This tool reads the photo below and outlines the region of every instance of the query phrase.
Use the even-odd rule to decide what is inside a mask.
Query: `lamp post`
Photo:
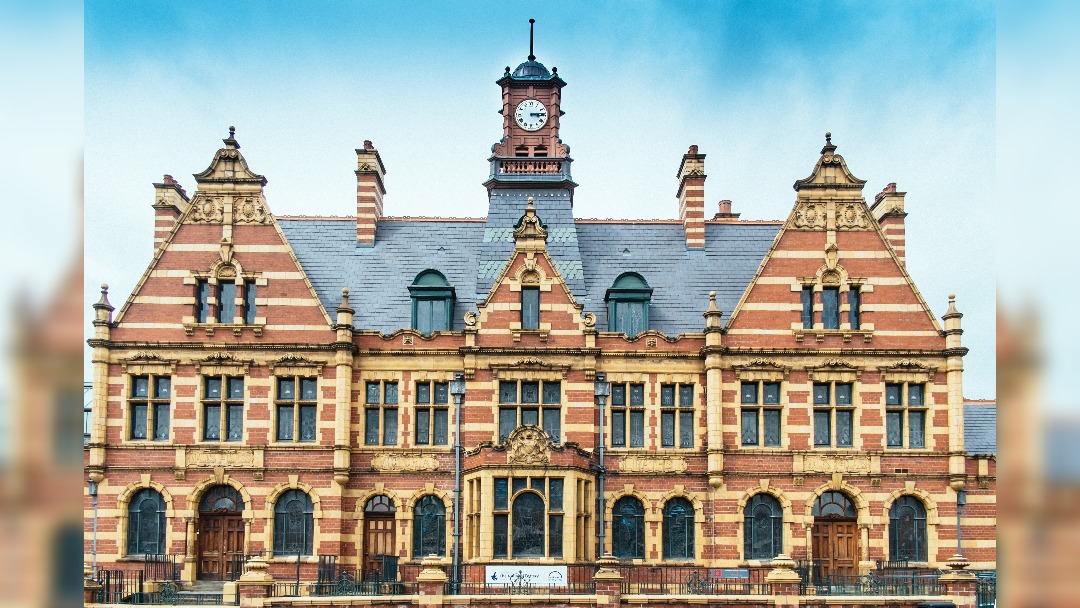
[[[957,493],[957,555],[962,556],[962,525],[961,521],[963,512],[963,509],[967,502],[967,493],[965,489],[959,489]]]
[[[461,531],[459,518],[460,508],[461,482],[461,454],[462,450],[461,439],[463,404],[465,392],[465,376],[463,372],[456,372],[454,378],[450,383],[449,391],[453,398],[455,405],[455,424],[456,428],[454,445],[455,463],[455,481],[453,515],[454,522],[453,535],[453,559],[452,589],[457,593],[460,580],[459,574],[460,558],[460,541]]]
[[[92,555],[92,571],[96,577],[97,532],[98,522],[98,508],[97,504],[98,492],[98,483],[92,479],[88,479],[88,493],[92,499],[93,515]]]
[[[611,383],[606,380],[606,372],[597,372],[594,384],[594,396],[596,403],[599,407],[599,439],[598,452],[599,468],[598,472],[599,530],[598,536],[599,546],[599,554],[603,556],[605,545],[605,491],[604,484],[606,471],[604,462],[605,444],[605,436],[604,407],[611,390]]]

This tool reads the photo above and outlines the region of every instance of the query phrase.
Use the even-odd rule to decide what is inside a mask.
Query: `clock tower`
[[[549,236],[547,250],[567,286],[577,298],[585,295],[582,265],[572,208],[575,183],[571,177],[569,149],[559,138],[562,88],[566,85],[554,67],[549,71],[533,54],[533,25],[536,20],[530,19],[530,51],[527,60],[512,71],[508,66],[497,83],[501,88],[502,139],[492,146],[489,177],[484,184],[489,194],[489,205],[477,279],[477,301],[483,300],[504,266],[514,246],[513,227],[524,213],[529,197],[534,199],[536,212],[547,228]]]

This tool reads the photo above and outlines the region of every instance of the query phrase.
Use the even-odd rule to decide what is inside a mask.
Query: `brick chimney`
[[[683,155],[677,175],[679,182],[679,188],[677,194],[679,205],[679,215],[684,225],[688,249],[700,249],[704,247],[704,184],[706,177],[704,170],[704,162],[705,154],[698,154],[698,145],[691,145],[687,153]]]
[[[874,202],[870,209],[873,216],[878,222],[886,238],[896,253],[901,264],[905,266],[905,218],[907,214],[904,209],[904,199],[907,192],[897,192],[896,183],[889,183],[882,191],[875,196]]]
[[[740,217],[741,213],[732,213],[732,201],[725,199],[718,202],[718,212],[714,215],[713,220],[722,220],[727,219],[736,220]]]
[[[377,224],[383,215],[383,198],[385,191],[383,180],[386,171],[378,152],[370,140],[365,140],[363,149],[356,149],[358,160],[358,167],[355,172],[357,177],[357,220],[356,233],[358,243],[362,246],[373,246],[375,241]]]
[[[181,214],[186,211],[189,205],[189,197],[179,183],[170,175],[165,174],[161,183],[154,183],[155,192],[153,205],[155,218],[154,233],[154,250],[158,249],[162,244],[171,231]]]

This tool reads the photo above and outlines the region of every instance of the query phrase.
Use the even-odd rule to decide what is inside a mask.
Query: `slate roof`
[[[987,455],[996,455],[996,404],[976,404],[966,403],[964,407],[964,438],[966,451],[970,454]]]
[[[419,273],[430,268],[442,272],[457,292],[452,329],[461,330],[464,314],[482,300],[507,261],[513,248],[512,233],[503,234],[520,216],[520,210],[500,212],[494,204],[487,220],[413,219],[384,219],[379,222],[374,247],[361,247],[356,244],[355,219],[281,218],[277,220],[324,306],[331,312],[340,304],[342,287],[349,287],[356,327],[388,333],[411,325],[411,305],[408,287]],[[703,331],[709,291],[717,290],[717,304],[727,319],[756,271],[780,227],[778,223],[707,224],[703,251],[687,251],[682,224],[668,221],[610,221],[580,220],[570,223],[562,213],[543,215],[543,209],[553,198],[537,196],[538,214],[549,228],[549,252],[561,273],[565,273],[577,300],[597,316],[597,328],[607,329],[606,291],[621,272],[634,271],[642,275],[654,290],[650,307],[650,327],[670,335]],[[569,213],[569,200],[560,210]]]

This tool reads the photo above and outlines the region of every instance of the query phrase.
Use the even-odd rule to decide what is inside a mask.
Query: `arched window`
[[[609,331],[626,333],[630,337],[649,329],[649,304],[653,290],[649,286],[645,279],[636,273],[629,272],[620,275],[606,292],[605,300],[608,304]]]
[[[218,485],[210,489],[203,497],[200,502],[200,513],[238,513],[244,511],[244,502],[242,497],[236,489],[227,485]]]
[[[854,505],[850,499],[843,492],[834,491],[824,492],[824,493],[818,497],[812,509],[812,515],[815,517],[832,518],[854,518],[858,516]]]
[[[366,502],[364,512],[375,513],[392,513],[396,511],[396,509],[389,497],[381,494],[373,497]]]
[[[545,557],[545,508],[543,500],[539,495],[533,492],[526,492],[521,494],[513,501],[512,518],[512,554],[513,558],[526,557]]]
[[[665,504],[663,512],[663,559],[694,559],[695,555],[694,548],[695,535],[694,526],[694,510],[692,504],[684,498],[673,498]]]
[[[890,543],[890,560],[928,561],[926,511],[924,505],[916,497],[908,495],[898,498],[890,508],[890,521],[889,525]]]
[[[431,555],[445,556],[445,507],[440,499],[433,495],[427,495],[418,501],[414,510],[413,533],[413,559],[419,559]]]
[[[294,489],[284,492],[277,500],[274,512],[274,530],[273,535],[274,553],[278,555],[312,555],[313,537],[313,503],[310,497],[303,491]]]
[[[452,329],[452,310],[455,297],[455,290],[449,284],[442,274],[434,270],[425,270],[416,276],[409,288],[412,300],[412,327],[423,334]]]
[[[166,553],[166,520],[165,516],[166,506],[161,494],[155,490],[147,488],[135,493],[128,506],[127,554],[132,555]]]
[[[644,559],[644,509],[640,501],[634,497],[626,496],[616,501],[613,510],[612,534],[613,554],[620,558]]]
[[[783,551],[783,518],[781,506],[776,498],[768,494],[761,493],[754,496],[748,501],[744,511],[744,559],[772,559]]]

